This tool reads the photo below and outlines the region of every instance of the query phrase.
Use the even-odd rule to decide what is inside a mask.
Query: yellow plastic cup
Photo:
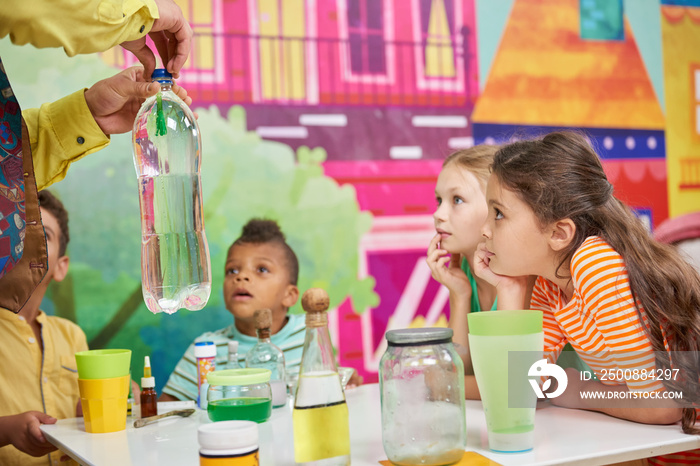
[[[75,353],[78,375],[79,379],[106,379],[120,377],[129,375],[130,371],[131,350],[125,349],[101,349],[99,350],[90,350]]]
[[[130,375],[120,377],[101,379],[79,379],[78,382],[85,424],[85,428],[88,433],[105,433],[122,431],[126,428],[127,403],[130,381]]]

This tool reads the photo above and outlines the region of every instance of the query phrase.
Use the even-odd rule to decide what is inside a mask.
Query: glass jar
[[[208,374],[207,379],[209,386],[207,393],[207,410],[209,418],[213,421],[246,420],[262,423],[270,418],[272,406],[272,395],[270,385],[270,370],[259,368],[217,370]]]
[[[389,460],[397,465],[419,465],[423,466],[452,464],[462,459],[466,446],[466,433],[464,391],[464,370],[463,363],[452,343],[453,330],[444,328],[416,328],[387,331],[386,336],[388,346],[379,364],[379,379],[381,395],[383,446]]]

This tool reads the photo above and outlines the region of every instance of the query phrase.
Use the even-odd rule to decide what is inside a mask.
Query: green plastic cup
[[[475,376],[480,392],[487,424],[489,448],[494,451],[511,453],[530,451],[534,446],[534,422],[537,397],[528,380],[528,371],[531,365],[542,358],[544,346],[543,315],[541,311],[520,310],[516,311],[495,311],[472,313],[468,315],[470,353]],[[511,363],[516,359],[517,363],[509,365],[509,352],[518,358],[510,358]]]
[[[105,379],[125,376],[130,374],[131,350],[125,349],[101,349],[99,350],[91,350],[75,353],[75,357],[76,361],[79,379]]]

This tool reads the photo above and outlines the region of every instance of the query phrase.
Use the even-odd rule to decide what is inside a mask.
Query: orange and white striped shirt
[[[531,308],[544,311],[545,350],[551,363],[555,361],[568,341],[579,355],[595,372],[603,384],[613,385],[626,383],[630,390],[643,391],[663,390],[663,384],[655,378],[647,377],[642,380],[612,379],[605,374],[644,369],[649,373],[655,369],[655,360],[651,344],[636,310],[624,262],[621,256],[600,237],[588,237],[574,255],[571,262],[571,273],[574,286],[573,295],[567,303],[561,289],[550,281],[538,276],[531,300]]]
[[[574,287],[574,293],[570,300],[566,301],[561,289],[550,281],[538,276],[533,292],[530,305],[531,309],[543,311],[545,342],[545,352],[550,363],[555,362],[566,343],[570,343],[579,355],[594,371],[601,382],[607,385],[626,385],[630,391],[656,391],[665,389],[661,381],[653,377],[635,379],[631,377],[610,378],[609,374],[628,374],[655,371],[656,367],[652,346],[643,326],[648,324],[644,310],[641,310],[642,320],[635,306],[624,261],[620,255],[599,236],[588,237],[572,257],[570,270]],[[648,459],[651,464],[700,464],[700,449]]]

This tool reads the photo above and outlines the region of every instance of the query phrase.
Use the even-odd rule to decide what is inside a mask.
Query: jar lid
[[[453,334],[453,330],[449,328],[411,328],[407,329],[400,329],[387,331],[385,336],[390,346],[410,346],[432,344],[438,344],[451,343]]]
[[[201,450],[229,450],[245,448],[257,448],[259,439],[258,430],[258,423],[251,421],[220,421],[212,423],[200,425],[198,429],[198,439]]]
[[[473,335],[482,336],[503,336],[524,335],[528,334],[539,333],[543,331],[543,312],[534,310],[500,310],[495,311],[471,313],[468,315],[469,333]]]
[[[196,358],[212,357],[216,357],[216,346],[214,342],[208,341],[204,341],[200,342],[196,342],[194,348],[194,354]]]
[[[207,374],[206,378],[210,386],[218,386],[237,385],[235,386],[256,384],[269,382],[271,377],[271,370],[262,368],[242,368],[238,369],[234,369],[216,370]]]

